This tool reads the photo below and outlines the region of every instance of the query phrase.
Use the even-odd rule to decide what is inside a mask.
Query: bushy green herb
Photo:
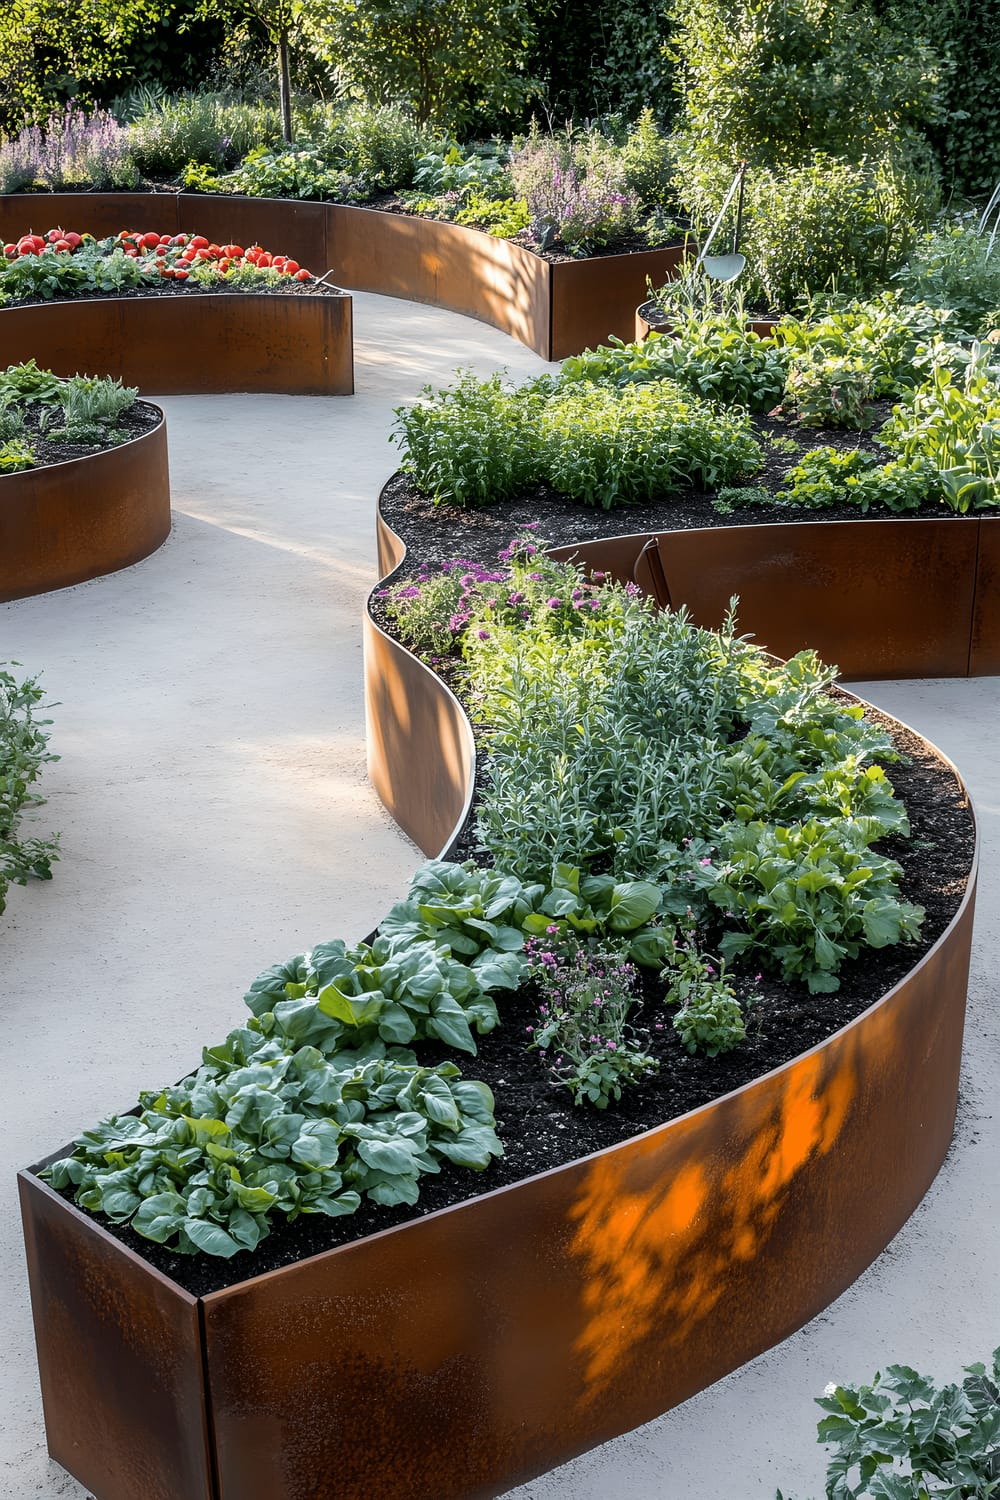
[[[480,505],[502,500],[535,480],[541,465],[538,431],[543,401],[542,388],[545,378],[515,390],[497,374],[483,381],[465,373],[454,387],[436,393],[426,386],[421,402],[397,410],[393,440],[405,445],[402,467],[422,490],[438,502]]]
[[[990,244],[990,236],[978,234],[974,227],[952,224],[936,230],[918,241],[908,261],[894,276],[904,298],[911,303],[925,303],[935,308],[948,310],[956,326],[974,335],[993,325],[996,310],[1000,308],[1000,246]]]
[[[48,750],[48,728],[51,721],[37,716],[36,710],[42,705],[43,693],[36,678],[28,677],[20,680],[7,670],[0,668],[0,913],[4,911],[6,890],[11,882],[24,885],[30,876],[51,879],[51,865],[58,857],[58,838],[46,840],[20,837],[20,823],[25,812],[42,804],[45,799],[33,789],[44,765],[59,758]]]
[[[16,473],[32,468],[35,463],[35,452],[31,444],[25,441],[13,439],[0,443],[0,473]]]
[[[722,486],[712,501],[713,508],[721,515],[731,514],[737,510],[760,506],[767,506],[775,504],[775,496],[765,488],[758,486]]]
[[[826,1483],[826,1500],[988,1500],[1000,1493],[1000,1351],[996,1349],[989,1370],[981,1362],[966,1367],[964,1381],[941,1386],[906,1365],[889,1365],[869,1385],[829,1385],[817,1403],[827,1414],[818,1425],[819,1440],[834,1450],[829,1460]]]
[[[145,177],[155,179],[175,179],[192,162],[219,171],[233,166],[252,151],[281,140],[281,123],[277,108],[259,103],[238,103],[213,94],[191,93],[178,95],[158,101],[130,125],[128,135],[131,152],[138,168]]]
[[[473,190],[466,195],[463,203],[454,214],[454,223],[486,228],[492,236],[502,238],[513,238],[530,224],[530,215],[525,200],[507,197],[502,199],[488,197]]]
[[[563,383],[579,381],[606,382],[618,386],[670,379],[703,398],[760,411],[773,407],[785,387],[787,358],[773,340],[760,338],[746,328],[742,315],[713,314],[689,317],[678,312],[674,338],[652,333],[643,343],[626,344],[612,337],[608,344],[564,361],[561,376]]]
[[[332,165],[321,148],[307,142],[285,147],[258,147],[248,153],[238,169],[226,178],[225,185],[230,191],[254,197],[277,197],[311,200],[350,201],[360,196],[358,186],[348,174]]]
[[[1000,391],[986,367],[985,350],[968,365],[961,383],[955,380],[949,368],[936,366],[930,379],[894,408],[893,417],[882,428],[880,439],[905,460],[928,460],[935,466],[945,504],[962,514],[971,509],[994,509],[1000,506]]]
[[[746,1031],[743,1014],[732,987],[725,980],[725,961],[713,959],[698,949],[695,929],[691,928],[682,939],[674,939],[676,945],[662,976],[668,982],[667,1003],[678,1006],[672,1024],[689,1054],[702,1053],[710,1058],[732,1050],[745,1039]]]
[[[780,404],[780,412],[803,426],[843,427],[861,429],[871,424],[872,380],[863,360],[854,356],[828,355],[814,349],[804,356],[793,358],[789,365],[784,395]]]

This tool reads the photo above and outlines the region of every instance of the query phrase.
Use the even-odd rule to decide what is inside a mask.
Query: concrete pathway
[[[55,708],[52,746],[64,758],[46,770],[39,830],[62,829],[63,859],[51,883],[12,890],[0,926],[5,1114],[0,1213],[0,1497],[4,1500],[85,1496],[46,1456],[12,1173],[146,1087],[174,1079],[240,1018],[242,990],[261,967],[328,936],[360,937],[401,893],[418,857],[381,810],[365,781],[359,613],[374,576],[373,497],[397,462],[387,440],[392,408],[464,364],[483,374],[502,365],[527,375],[544,364],[494,330],[447,313],[361,294],[355,300],[358,395],[351,400],[232,397],[167,399],[175,528],[164,549],[133,569],[73,589],[0,607],[0,656],[41,674]],[[989,863],[1000,855],[1000,774],[993,748],[1000,722],[996,681],[873,685],[866,694],[934,738],[959,763],[979,801],[986,844],[961,1123],[953,1155],[921,1209],[869,1275],[802,1333],[672,1414],[513,1492],[524,1499],[740,1500],[782,1489],[818,1496],[823,1476],[810,1398],[829,1380],[862,1378],[894,1358],[949,1376],[1000,1342],[1000,1310],[993,1251],[1000,1201],[1000,1132],[990,1106],[1000,1059],[1000,1029],[993,1013],[1000,893]]]

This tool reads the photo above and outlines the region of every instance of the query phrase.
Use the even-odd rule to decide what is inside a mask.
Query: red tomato
[[[167,246],[160,244],[155,248],[154,255],[158,258],[166,256],[167,252]]]
[[[269,268],[272,264],[272,258],[270,254],[266,252],[262,252],[257,258],[257,264],[259,268]]]
[[[58,252],[71,252],[72,248],[69,243],[64,237],[54,242],[53,249]]]
[[[294,275],[300,271],[300,266],[298,262],[292,259],[286,259],[284,266],[284,270],[286,274],[295,276]]]
[[[304,282],[311,279],[311,274],[308,270],[303,268],[294,274],[295,281]]]
[[[189,264],[195,260],[197,253],[195,249],[189,247],[181,253],[179,258],[180,260]]]
[[[227,251],[232,257],[241,258],[244,256],[245,252],[243,248],[237,244],[226,247]]]
[[[6,258],[14,258],[17,254],[17,248],[15,244],[11,243],[6,243],[3,247],[3,253]]]
[[[190,241],[190,246],[197,250],[202,248],[207,249],[210,243],[206,237],[202,236],[193,236]]]
[[[283,269],[286,263],[286,257],[279,255],[277,255],[272,257],[271,263],[272,267],[279,270]]]
[[[195,259],[200,262],[210,261],[215,259],[209,249],[199,248],[195,253]]]
[[[214,258],[217,258],[221,256],[223,252],[221,247],[213,242],[207,246],[210,255]]]
[[[143,249],[152,249],[160,243],[160,235],[151,232],[142,235],[138,242]]]
[[[64,238],[74,250],[80,246],[83,242],[82,236],[76,232],[70,231],[65,233]]]
[[[56,228],[50,230],[45,237],[49,243],[55,243],[56,241],[64,238],[62,229]]]
[[[183,246],[187,245],[188,235],[180,233],[170,238],[169,243],[175,246]]]
[[[33,255],[37,255],[41,253],[37,247],[32,243],[26,244],[19,244],[17,248],[17,252],[19,256]]]
[[[187,269],[177,268],[174,273],[175,279],[184,280],[189,279],[189,272]]]
[[[223,257],[219,262],[219,269],[222,274],[227,273],[232,263],[231,258]]]
[[[165,278],[172,279],[175,275],[175,270],[171,267],[162,261],[159,261],[159,271],[161,276]]]
[[[166,246],[173,243],[172,237],[168,235],[160,235],[158,241],[160,245]]]

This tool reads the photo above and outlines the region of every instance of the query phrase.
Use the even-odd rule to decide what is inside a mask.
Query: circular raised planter
[[[334,267],[338,283],[352,288],[434,305],[479,319],[503,331],[551,362],[616,337],[633,338],[634,310],[650,279],[662,283],[674,273],[684,254],[684,246],[553,263],[520,246],[464,226],[347,205],[213,195],[125,194],[0,195],[0,236],[9,240],[34,227],[61,223],[101,237],[138,224],[163,234],[187,231],[276,245],[314,270]]]
[[[139,437],[101,453],[0,477],[0,601],[8,601],[61,588],[121,569],[146,557],[164,542],[170,531],[170,499],[165,422],[161,412],[158,426]]]
[[[35,358],[41,366],[64,376],[82,370],[115,377],[158,394],[210,394],[230,392],[264,392],[306,395],[344,395],[353,393],[352,306],[350,296],[217,293],[82,299],[0,309],[0,338],[6,359],[14,362]]]

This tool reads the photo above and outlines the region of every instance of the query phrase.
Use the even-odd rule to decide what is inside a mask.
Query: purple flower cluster
[[[37,183],[53,191],[86,182],[97,188],[134,186],[138,180],[127,131],[106,111],[96,110],[90,116],[71,100],[61,112],[54,113],[43,127],[27,126],[0,147],[0,191],[11,192]]]

